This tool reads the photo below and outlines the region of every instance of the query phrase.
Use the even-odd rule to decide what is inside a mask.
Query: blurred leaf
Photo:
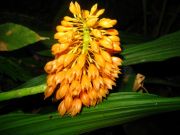
[[[151,77],[148,77],[145,81],[145,83],[156,84],[160,84],[166,86],[179,87],[180,89],[180,77],[176,78],[178,77],[173,77],[168,79],[167,81],[167,79],[163,79]]]
[[[0,56],[0,73],[5,74],[9,76],[14,80],[26,81],[32,77],[30,73],[22,68],[19,64],[15,62],[10,59],[3,57]]]
[[[123,74],[119,76],[119,80],[118,78],[116,82],[117,87],[115,87],[115,90],[123,92],[132,92],[132,90],[136,76],[136,74],[131,66],[124,66],[123,69]]]
[[[8,10],[8,11],[3,12],[5,11],[0,12],[1,20],[3,20],[3,22],[12,22],[14,23],[24,25],[29,27],[27,28],[34,28],[32,29],[37,28],[45,29],[49,26],[47,26],[48,24],[35,16],[29,14],[17,12],[12,12]]]
[[[121,43],[124,44],[137,44],[149,41],[150,39],[142,35],[131,33],[124,31],[120,31],[119,34],[120,32]]]
[[[180,44],[179,46],[180,38],[180,31],[173,33],[159,38],[159,39],[145,43],[140,44],[128,45],[124,45],[124,51],[120,54],[123,55],[125,60],[124,60],[123,64],[126,65],[138,64],[141,63],[153,61],[162,61],[173,57],[180,56]]]
[[[1,24],[0,27],[0,51],[10,51],[21,48],[30,44],[37,42],[41,40],[43,40],[47,39],[46,37],[42,37],[40,36],[36,33],[28,28],[21,25],[11,23],[7,23],[5,24]]]
[[[51,54],[51,50],[50,49],[46,50],[43,50],[36,53],[42,56],[52,57],[54,55]]]
[[[41,31],[43,30],[39,31],[41,30],[36,30],[36,32],[38,32],[41,36],[46,37],[50,38],[48,39],[50,40],[42,40],[41,42],[45,45],[46,45],[47,48],[49,48],[53,45],[52,44],[56,43],[56,40],[54,38],[55,31]]]
[[[25,83],[19,86],[18,89],[21,88],[33,87],[39,85],[45,84],[46,79],[46,75],[39,75],[41,76],[34,77],[34,78],[29,80]]]
[[[123,85],[120,91],[123,92],[130,92],[134,91],[132,90],[136,76],[133,72],[132,74],[124,74],[123,79],[123,83],[122,81]]]
[[[101,103],[95,107],[85,108],[83,109],[82,113],[77,116],[72,118],[70,117],[61,117],[55,112],[50,113],[46,114],[31,114],[15,113],[3,115],[0,116],[1,121],[0,122],[1,126],[0,127],[0,131],[2,135],[12,135],[16,134],[21,135],[27,134],[26,135],[38,134],[49,135],[55,134],[53,135],[60,134],[79,134],[91,131],[97,129],[110,126],[121,124],[150,115],[165,112],[176,110],[180,110],[180,98],[164,98],[153,95],[147,94],[143,94],[131,92],[120,92],[114,93],[109,95],[108,99]]]

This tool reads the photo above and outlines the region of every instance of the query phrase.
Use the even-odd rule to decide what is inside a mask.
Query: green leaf
[[[29,80],[25,83],[18,87],[19,88],[23,88],[32,87],[40,85],[45,84],[46,79],[46,75],[42,74],[44,75],[42,75],[35,77],[34,78]]]
[[[5,24],[1,24],[0,27],[0,51],[10,51],[18,49],[26,46],[33,43],[38,42],[38,41],[47,39],[46,37],[42,37],[40,36],[36,33],[28,28],[21,25],[16,24],[12,23],[7,23]]]
[[[165,112],[176,110],[180,110],[180,98],[164,98],[153,95],[147,94],[143,94],[131,92],[117,92],[119,93],[114,93],[109,96],[108,99],[101,103],[95,107],[85,108],[83,109],[82,113],[77,116],[72,118],[70,117],[61,117],[55,112],[50,113],[46,114],[31,114],[15,113],[3,115],[0,116],[1,121],[0,122],[0,133],[3,135],[12,135],[16,134],[21,135],[27,134],[26,135],[38,134],[39,135],[44,134],[42,135],[63,134],[79,134],[87,132],[104,127],[111,126],[124,123],[150,115]]]
[[[151,39],[149,39],[146,37],[145,37],[142,35],[131,33],[124,31],[120,31],[119,34],[120,32],[121,43],[124,44],[137,44],[141,43],[146,42],[149,40]]]
[[[43,50],[36,53],[40,55],[42,56],[51,57],[54,55],[51,54],[51,50],[49,49],[47,50]]]
[[[175,77],[175,76],[171,78],[170,77],[167,79],[163,79],[151,77],[148,77],[145,81],[145,83],[154,84],[160,84],[165,86],[178,87],[180,88],[180,77]]]
[[[0,56],[0,73],[5,74],[9,76],[14,80],[26,81],[30,79],[32,77],[29,72],[24,70],[19,64],[15,62],[10,59],[3,57]]]
[[[180,44],[179,46],[180,40],[180,31],[173,33],[159,38],[159,39],[145,43],[140,44],[128,45],[124,45],[124,50],[121,54],[124,58],[125,59],[123,63],[125,65],[129,65],[136,64],[153,61],[161,61],[174,57],[180,56]]]
[[[42,43],[48,48],[50,48],[52,45],[53,44],[57,42],[58,41],[54,39],[54,36],[55,32],[53,31],[46,31],[36,30],[38,33],[44,37],[49,37],[49,40],[43,40]]]

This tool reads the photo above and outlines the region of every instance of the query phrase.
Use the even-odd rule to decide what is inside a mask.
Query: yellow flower
[[[53,55],[55,56],[55,59],[49,62],[45,66],[45,70],[48,74],[47,79],[47,87],[45,93],[45,98],[49,97],[54,93],[56,99],[61,101],[58,107],[59,115],[69,114],[72,116],[74,116],[81,111],[82,106],[94,106],[100,102],[107,96],[112,87],[116,85],[115,80],[120,72],[119,66],[122,64],[122,60],[112,54],[121,52],[120,43],[120,39],[117,34],[119,34],[117,30],[112,28],[118,21],[107,18],[100,19],[99,16],[103,14],[105,10],[103,9],[97,10],[97,3],[89,10],[91,11],[81,9],[80,5],[76,1],[75,3],[71,2],[69,9],[73,16],[74,17],[65,16],[60,25],[56,26],[57,32],[53,37],[59,41],[53,45],[51,50]]]

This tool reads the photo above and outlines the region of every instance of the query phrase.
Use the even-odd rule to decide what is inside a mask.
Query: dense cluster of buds
[[[113,85],[116,85],[115,80],[120,72],[119,65],[121,65],[122,60],[118,57],[112,56],[114,53],[118,53],[121,51],[120,44],[120,39],[118,36],[118,31],[112,28],[117,22],[116,20],[112,20],[108,18],[99,19],[99,16],[102,15],[105,10],[103,9],[97,10],[97,4],[93,5],[90,11],[86,10],[81,10],[80,6],[76,1],[75,3],[71,2],[69,8],[74,17],[65,16],[60,25],[57,26],[57,32],[53,37],[59,41],[52,46],[52,53],[56,58],[45,65],[45,70],[48,74],[47,79],[47,87],[45,93],[45,98],[49,97],[54,93],[56,99],[61,101],[58,107],[58,110],[61,115],[68,114],[73,116],[81,111],[82,106],[94,106],[100,102],[109,92],[112,88]]]

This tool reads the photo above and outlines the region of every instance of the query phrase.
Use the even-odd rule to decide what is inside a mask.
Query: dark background
[[[178,31],[180,28],[180,0],[79,0],[81,7],[85,9],[90,9],[93,4],[98,3],[98,8],[105,8],[106,10],[103,17],[113,18],[118,20],[118,25],[115,27],[120,31],[137,34],[149,39],[154,39],[167,34]],[[0,6],[0,24],[8,22],[12,22],[24,25],[34,30],[42,30],[46,31],[51,30],[55,31],[55,27],[65,15],[71,15],[68,9],[69,4],[71,0],[2,0]],[[165,133],[172,134],[180,134],[180,123],[179,112],[173,112],[171,113],[165,113],[160,115],[156,115],[122,125],[115,126],[97,130],[86,134],[103,134],[107,135],[111,134],[132,135],[142,135],[165,134]],[[157,75],[160,77],[165,77],[177,75],[178,77],[179,73],[178,72],[174,73],[174,68],[178,69],[177,65],[178,65],[177,59],[173,59],[164,62],[143,64],[137,65],[132,66],[135,72],[141,71],[141,72],[146,74]],[[45,71],[36,70],[40,74]],[[25,50],[34,53],[29,50],[33,48],[29,48]],[[168,73],[164,72],[168,67]],[[155,87],[157,86],[151,86],[152,90]],[[156,67],[152,66],[154,64],[156,64]],[[151,71],[148,71],[148,66]]]
[[[180,15],[179,17],[180,7],[179,0],[79,0],[78,2],[80,3],[82,8],[86,9],[90,9],[93,4],[98,3],[99,8],[104,8],[106,9],[104,17],[114,18],[118,20],[118,24],[117,26],[119,30],[123,30],[136,33],[143,34],[149,36],[156,37],[170,33],[176,31],[180,28],[180,22],[179,24]],[[23,24],[32,27],[36,27],[40,29],[53,29],[58,22],[65,15],[69,15],[70,13],[68,9],[69,4],[71,0],[23,0],[25,1],[19,0],[5,0],[1,1],[0,8],[0,23],[8,22],[9,21]]]

